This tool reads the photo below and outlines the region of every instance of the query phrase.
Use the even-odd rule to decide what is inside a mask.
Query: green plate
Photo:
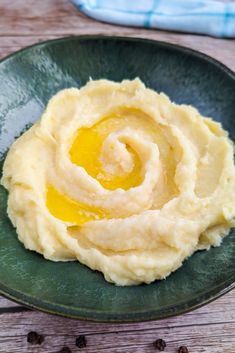
[[[117,82],[125,78],[133,79],[138,76],[149,87],[157,91],[164,91],[175,102],[195,105],[203,115],[210,116],[223,123],[224,128],[229,131],[231,138],[235,139],[235,74],[226,67],[207,56],[185,48],[166,43],[141,39],[93,36],[67,38],[45,42],[22,50],[0,61],[0,140],[1,168],[6,151],[17,136],[39,118],[51,96],[61,89],[72,86],[81,87],[90,79],[106,78]],[[80,319],[115,322],[140,321],[164,318],[194,309],[222,295],[233,287],[235,276],[235,231],[231,231],[220,247],[196,253],[186,261],[182,267],[165,280],[146,285],[126,287],[118,287],[105,281],[101,273],[93,271],[77,262],[63,263],[54,263],[46,260],[35,252],[25,250],[23,246],[17,239],[17,235],[6,214],[7,193],[1,186],[0,191],[0,292],[9,298],[27,306],[48,312]]]

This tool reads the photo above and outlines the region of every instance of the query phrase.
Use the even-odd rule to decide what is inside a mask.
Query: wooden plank
[[[0,310],[6,308],[10,308],[19,306],[18,304],[5,298],[1,296],[0,297]]]
[[[152,345],[153,341],[158,338],[164,338],[167,343],[166,353],[176,353],[178,346],[184,344],[188,345],[190,352],[203,353],[235,353],[235,290],[212,303],[185,315],[165,320],[142,323],[119,325],[84,322],[67,319],[29,310],[4,298],[0,297],[0,353],[56,353],[64,346],[70,346],[72,352],[80,351],[75,345],[75,338],[80,334],[86,334],[88,345],[82,351],[90,353],[106,352],[111,353],[150,353],[155,351]],[[29,0],[17,0],[9,2],[9,0],[0,0],[0,58],[26,46],[49,39],[72,35],[99,34],[116,35],[138,37],[161,40],[193,48],[214,57],[235,71],[235,40],[224,40],[203,36],[175,33],[164,31],[115,26],[95,21],[83,15],[67,0],[49,0],[45,1]],[[34,330],[46,336],[42,346],[31,346],[26,339],[27,333]]]
[[[120,352],[127,353],[154,352],[152,342],[158,338],[163,338],[167,343],[167,352],[176,352],[177,347],[181,345],[186,345],[190,348],[190,352],[219,353],[219,352],[234,353],[235,341],[235,318],[230,316],[228,312],[219,305],[220,299],[217,303],[218,307],[217,312],[212,322],[201,319],[201,313],[204,309],[197,310],[197,316],[196,312],[182,316],[161,321],[157,321],[145,323],[129,324],[102,324],[77,321],[31,311],[26,313],[6,314],[1,314],[0,347],[0,353],[37,352],[51,353],[57,351],[65,345],[76,351],[75,346],[75,339],[78,335],[82,334],[86,335],[88,344],[84,352]],[[36,348],[27,343],[26,338],[28,332],[33,330],[45,336],[45,340],[40,348]],[[215,303],[210,305],[212,313]],[[210,317],[209,311],[206,318]]]
[[[146,38],[165,41],[178,44],[196,49],[214,57],[235,71],[235,62],[234,58],[235,52],[235,40],[212,38],[212,37],[175,33],[157,30],[150,30],[139,28],[123,27],[106,24],[93,20],[85,16],[81,13],[67,0],[47,0],[46,2],[33,0],[29,0],[26,2],[19,0],[12,2],[5,0],[0,1],[0,14],[1,18],[0,25],[0,58],[25,46],[48,39],[72,35],[97,34],[117,35]]]

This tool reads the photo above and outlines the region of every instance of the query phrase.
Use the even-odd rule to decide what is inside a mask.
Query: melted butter
[[[71,199],[65,195],[58,192],[52,185],[48,185],[47,190],[46,201],[46,205],[52,215],[61,220],[67,222],[77,225],[81,225],[89,221],[107,218],[110,218],[110,215],[105,210],[81,203],[77,201]]]
[[[158,195],[151,209],[157,209],[179,192],[174,182],[175,166],[175,160],[172,156],[172,152],[170,146],[161,132],[145,113],[136,109],[124,108],[117,113],[103,119],[89,128],[81,128],[76,133],[69,152],[70,159],[75,164],[84,168],[89,175],[94,178],[105,188],[109,190],[113,190],[120,188],[127,190],[141,184],[143,180],[141,160],[136,151],[130,146],[126,145],[127,150],[132,155],[133,167],[129,173],[123,173],[120,175],[112,175],[103,170],[100,159],[103,143],[110,133],[114,132],[122,128],[129,127],[135,130],[140,129],[146,133],[151,141],[157,144],[160,151],[160,157],[164,172],[164,187],[162,192],[158,189]],[[73,200],[57,191],[53,186],[48,185],[46,199],[46,204],[49,210],[55,217],[78,226],[92,220],[107,219],[112,217],[105,209],[98,208]]]
[[[69,152],[71,161],[75,164],[84,168],[89,175],[99,181],[102,186],[107,189],[112,190],[119,188],[127,190],[140,184],[143,179],[141,173],[142,169],[140,159],[138,155],[130,146],[126,146],[129,152],[132,156],[133,164],[134,166],[130,173],[124,173],[118,176],[106,173],[102,169],[102,165],[100,161],[100,156],[103,143],[106,137],[112,132],[120,128],[128,125],[128,119],[121,119],[117,116],[104,119],[90,128],[82,128],[78,130]],[[51,214],[63,221],[72,223],[79,226],[91,220],[105,219],[110,218],[110,216],[107,211],[73,200],[57,191],[52,185],[48,185],[46,199],[46,204]]]
[[[89,175],[98,180],[103,187],[110,190],[114,190],[120,188],[127,190],[133,187],[140,185],[143,179],[142,174],[141,161],[137,153],[128,145],[127,148],[132,157],[134,166],[131,172],[116,176],[103,171],[101,162],[100,161],[101,150],[104,141],[107,136],[114,131],[124,126],[128,126],[128,119],[123,119],[119,117],[114,117],[112,118],[106,118],[101,121],[90,128],[82,128],[78,130],[77,134],[70,150],[70,158],[73,163],[82,167],[86,170]]]

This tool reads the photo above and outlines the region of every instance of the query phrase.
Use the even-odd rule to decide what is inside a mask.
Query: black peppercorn
[[[162,339],[157,339],[153,344],[155,348],[159,350],[160,351],[164,351],[166,347],[166,342]]]
[[[37,345],[35,344],[39,345],[44,341],[44,337],[36,332],[32,331],[28,333],[27,338],[27,342],[32,344]]]
[[[180,346],[178,350],[178,353],[189,353],[188,348],[185,346]]]
[[[78,348],[82,348],[86,347],[87,343],[86,338],[84,335],[81,335],[77,337],[76,340],[76,345]]]
[[[69,347],[63,347],[60,351],[59,353],[72,353],[72,352]]]

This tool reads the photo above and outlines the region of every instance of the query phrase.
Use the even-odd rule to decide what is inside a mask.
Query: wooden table
[[[187,345],[191,353],[235,353],[235,292],[233,291],[203,308],[179,317],[153,322],[121,325],[109,324],[99,324],[66,319],[29,310],[0,297],[0,353],[52,353],[57,352],[64,346],[69,346],[72,352],[87,352],[94,353],[98,352],[117,353],[149,353],[157,351],[153,348],[152,342],[159,338],[165,339],[167,343],[166,353],[175,353],[180,345]],[[64,36],[84,34],[100,34],[134,36],[162,40],[183,45],[199,50],[212,56],[219,60],[235,71],[235,40],[227,40],[187,34],[182,34],[153,30],[149,30],[114,26],[94,21],[81,14],[66,0],[48,0],[44,1],[30,0],[25,1],[21,0],[0,0],[0,58],[25,46],[48,39],[57,38]],[[44,335],[44,342],[38,346],[28,344],[26,336],[29,331],[36,331]],[[79,350],[75,345],[75,338],[82,334],[87,336],[87,347]]]

